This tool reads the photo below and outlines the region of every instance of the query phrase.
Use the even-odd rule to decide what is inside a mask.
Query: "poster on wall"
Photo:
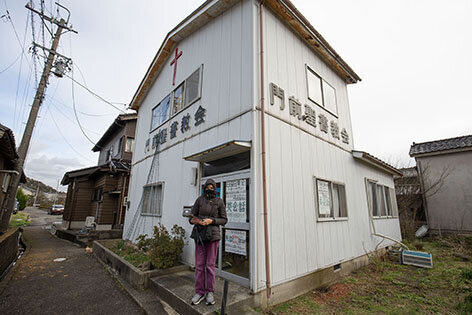
[[[239,180],[226,181],[226,207],[228,222],[239,223],[245,223],[247,216],[246,191],[246,179],[237,179]]]
[[[330,215],[330,198],[329,183],[327,182],[318,180],[317,183],[318,192],[319,212],[320,217],[329,217]]]
[[[231,230],[227,229],[225,231],[225,252],[237,254],[241,255],[246,256],[246,231]]]

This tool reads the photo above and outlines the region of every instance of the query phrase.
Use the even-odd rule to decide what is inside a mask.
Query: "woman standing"
[[[197,198],[192,208],[190,223],[195,225],[192,235],[195,240],[195,294],[191,302],[195,305],[199,304],[206,297],[206,304],[211,305],[215,303],[214,295],[215,271],[215,267],[218,250],[218,245],[221,238],[219,225],[225,225],[227,221],[226,209],[223,200],[220,198],[216,197],[216,182],[209,178],[204,185],[204,195]]]

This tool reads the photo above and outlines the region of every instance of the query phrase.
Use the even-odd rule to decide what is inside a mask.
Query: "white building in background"
[[[366,254],[393,244],[373,232],[401,240],[394,192],[393,174],[399,174],[394,168],[364,152],[354,151],[347,85],[361,80],[294,6],[287,0],[265,0],[263,6],[256,0],[234,1],[213,0],[206,2],[168,33],[133,98],[131,106],[138,111],[136,138],[132,167],[129,200],[123,236],[134,241],[139,234],[152,234],[153,226],[161,223],[170,229],[175,224],[185,227],[189,236],[192,228],[182,214],[185,207],[190,207],[200,193],[202,182],[211,177],[218,183],[218,192],[226,203],[229,220],[224,229],[217,266],[218,274],[248,287],[255,293],[264,291],[269,279],[274,302],[279,301],[307,290],[319,279],[330,280],[339,269],[346,272],[365,263]],[[194,244],[191,240],[184,248],[183,262],[194,265]],[[287,284],[298,280],[298,285],[287,294]],[[261,128],[262,106],[265,129]],[[264,155],[266,164],[264,176],[262,161]],[[267,226],[263,221],[267,212]]]

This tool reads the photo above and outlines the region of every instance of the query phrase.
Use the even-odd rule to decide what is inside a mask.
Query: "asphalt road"
[[[25,210],[32,218],[32,225],[24,228],[24,236],[31,249],[20,259],[18,264],[12,269],[12,276],[5,289],[0,294],[0,314],[141,314],[142,310],[127,293],[123,291],[98,261],[83,249],[74,244],[51,235],[47,228],[51,223],[61,221],[61,217],[49,215],[43,210],[29,208]],[[59,257],[62,261],[53,261]]]

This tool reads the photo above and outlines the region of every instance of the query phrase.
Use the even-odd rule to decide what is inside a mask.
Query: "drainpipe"
[[[270,258],[269,252],[268,213],[267,200],[266,167],[265,133],[265,109],[264,105],[265,101],[264,95],[264,72],[263,27],[263,0],[259,4],[259,15],[260,47],[260,82],[261,84],[260,89],[261,97],[260,101],[261,113],[261,149],[262,171],[263,205],[264,231],[265,253],[266,284],[267,299],[269,300],[271,295]]]

